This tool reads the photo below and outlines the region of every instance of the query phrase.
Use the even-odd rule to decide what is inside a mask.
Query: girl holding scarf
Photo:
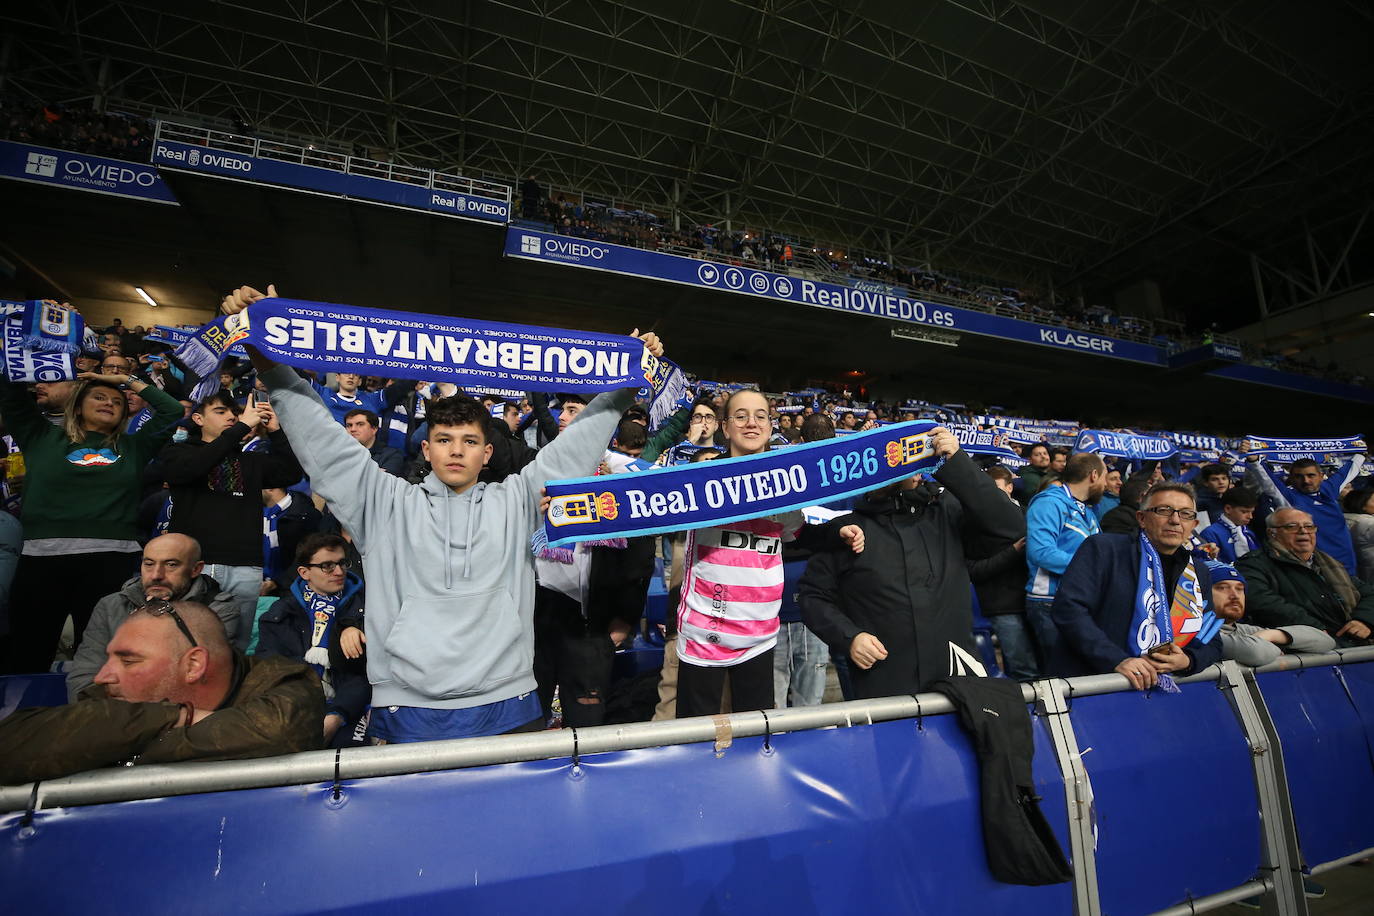
[[[727,680],[730,686],[731,710],[737,712],[774,708],[773,653],[780,625],[778,617],[784,585],[781,543],[803,538],[820,550],[835,533],[856,553],[863,550],[863,532],[857,525],[806,526],[802,513],[796,511],[688,531],[684,558],[685,572],[678,609],[678,661],[677,718],[719,714]],[[773,434],[768,402],[758,391],[744,390],[733,393],[724,406],[724,429],[730,457],[757,455],[767,450]]]

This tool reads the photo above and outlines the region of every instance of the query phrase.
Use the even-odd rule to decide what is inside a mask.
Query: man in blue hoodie
[[[1083,452],[1070,457],[1061,478],[1062,486],[1051,486],[1036,496],[1028,506],[1026,553],[1029,575],[1026,587],[1026,616],[1038,643],[1042,671],[1054,654],[1058,639],[1057,630],[1050,613],[1059,581],[1082,542],[1100,531],[1099,519],[1094,510],[1106,488],[1107,469],[1101,457],[1095,453]]]
[[[527,466],[498,483],[479,482],[478,476],[494,450],[487,438],[488,414],[479,402],[460,396],[438,400],[427,413],[429,429],[421,450],[433,471],[419,484],[410,484],[379,469],[366,449],[337,424],[310,384],[250,347],[249,353],[314,490],[325,499],[362,554],[368,593],[368,674],[373,690],[370,736],[380,742],[420,741],[537,730],[543,727],[533,671],[535,565],[529,539],[540,523],[539,504],[546,481],[584,476],[595,470],[624,410],[634,402],[634,387],[600,394]],[[245,286],[226,297],[222,310],[234,314],[265,295]],[[652,355],[663,353],[656,334],[640,335]]]

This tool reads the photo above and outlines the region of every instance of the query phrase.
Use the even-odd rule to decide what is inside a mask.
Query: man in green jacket
[[[324,698],[318,677],[307,665],[279,657],[247,658],[231,649],[221,620],[202,603],[155,601],[132,612],[108,644],[106,663],[75,705],[20,710],[0,722],[0,785],[45,780],[123,762],[143,764],[193,760],[245,759],[322,748]]]
[[[1272,513],[1267,520],[1267,540],[1263,549],[1249,552],[1235,564],[1247,582],[1249,621],[1265,628],[1308,624],[1335,637],[1338,646],[1366,645],[1374,629],[1374,587],[1350,575],[1339,561],[1316,548],[1317,528],[1311,515],[1301,510],[1288,508]]]

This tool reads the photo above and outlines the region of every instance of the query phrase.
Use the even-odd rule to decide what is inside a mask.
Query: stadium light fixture
[[[136,292],[150,306],[156,308],[158,304],[142,287],[136,286],[134,288]]]

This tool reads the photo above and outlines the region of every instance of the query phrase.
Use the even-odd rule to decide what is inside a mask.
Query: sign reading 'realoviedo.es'
[[[974,334],[1155,365],[1166,365],[1166,355],[1160,348],[1135,342],[911,298],[887,288],[860,288],[660,252],[565,236],[517,227],[507,229],[505,256],[599,270],[911,323],[956,332]]]

